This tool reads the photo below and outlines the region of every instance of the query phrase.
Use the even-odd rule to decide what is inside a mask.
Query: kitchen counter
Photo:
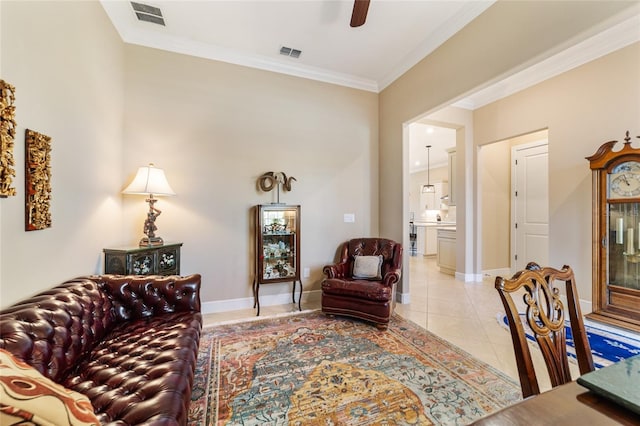
[[[422,227],[428,227],[447,226],[456,226],[456,222],[446,221],[414,221],[414,225]]]
[[[438,230],[455,231],[456,231],[456,225],[454,224],[452,225],[438,225],[434,227]]]
[[[452,275],[455,275],[456,267],[456,226],[439,226],[436,228],[437,236],[437,264],[441,272]]]
[[[416,232],[417,232],[416,245],[416,254],[427,256],[436,256],[438,247],[437,238],[437,233],[439,229],[456,230],[456,223],[449,221],[414,221],[414,225],[417,227]]]

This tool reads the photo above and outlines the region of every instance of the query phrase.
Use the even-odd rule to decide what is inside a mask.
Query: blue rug
[[[617,329],[585,319],[585,327],[587,334],[593,357],[594,364],[596,368],[601,368],[632,356],[640,354],[640,335],[630,332]],[[566,335],[568,356],[575,361],[576,357],[572,335],[571,328],[567,325]],[[498,313],[497,318],[498,322],[507,330],[509,329],[507,317],[504,313]],[[528,339],[535,343],[535,340],[524,318],[524,314],[520,314],[525,330]]]

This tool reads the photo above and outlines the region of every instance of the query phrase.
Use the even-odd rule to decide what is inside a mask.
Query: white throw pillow
[[[364,279],[379,280],[382,278],[381,272],[381,268],[383,261],[383,256],[379,255],[377,256],[355,256],[352,274],[354,278]]]

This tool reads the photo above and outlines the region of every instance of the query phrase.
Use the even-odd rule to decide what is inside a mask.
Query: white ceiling
[[[136,2],[160,8],[166,24],[164,26],[137,20],[130,2],[122,0],[102,0],[102,5],[122,38],[127,43],[137,44],[309,78],[376,92],[383,89],[490,6],[495,0],[428,1],[424,0],[371,0],[365,25],[357,28],[349,26],[354,0],[210,0],[206,1],[140,0]],[[282,55],[278,52],[284,46],[303,51],[298,59]]]
[[[102,5],[124,42],[312,79],[374,92],[379,92],[493,4],[495,0],[371,0],[366,23],[361,27],[352,29],[349,24],[354,0],[140,0],[136,2],[160,8],[167,26],[138,21],[129,0],[101,0]],[[457,99],[453,106],[474,109],[519,91],[640,40],[640,7],[634,7],[601,32],[568,47],[564,50],[521,71]],[[425,124],[410,126],[410,172],[422,170],[427,161],[426,144],[434,145],[430,152],[432,168],[446,163],[446,148],[455,146],[455,136],[450,129],[434,127],[434,134],[427,133]],[[283,45],[303,51],[298,59],[280,55],[279,50]]]
[[[436,126],[416,122],[409,125],[409,160],[410,158],[409,172],[412,173],[426,170],[428,166],[431,168],[445,167],[448,163],[448,154],[445,150],[456,147],[456,129]],[[429,149],[425,148],[428,144],[432,147]]]

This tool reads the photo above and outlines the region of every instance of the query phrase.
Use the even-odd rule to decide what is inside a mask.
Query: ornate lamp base
[[[147,218],[144,223],[144,227],[143,229],[146,236],[141,239],[139,243],[139,247],[159,246],[163,245],[163,241],[161,237],[156,237],[155,232],[157,229],[155,222],[156,218],[161,214],[160,210],[154,207],[154,205],[157,201],[157,199],[153,198],[153,194],[150,194],[148,199],[145,200],[149,203],[149,210],[147,214]]]
[[[163,245],[163,239],[159,237],[145,237],[140,240],[139,245],[140,247],[159,246]]]

